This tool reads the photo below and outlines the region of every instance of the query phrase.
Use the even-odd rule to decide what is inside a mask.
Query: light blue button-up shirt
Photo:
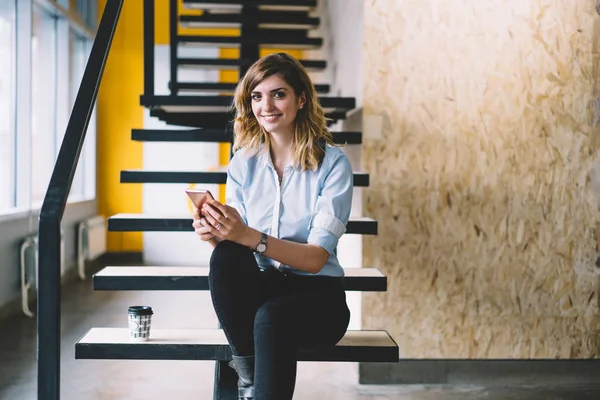
[[[338,147],[326,146],[324,160],[316,171],[309,170],[305,171],[289,166],[285,168],[281,185],[271,159],[269,151],[252,156],[247,155],[244,149],[237,151],[229,163],[226,190],[226,203],[237,209],[247,225],[273,237],[294,242],[315,244],[326,250],[330,255],[325,265],[316,275],[323,276],[343,276],[344,272],[337,258],[337,242],[346,229],[351,209],[353,189],[353,177],[351,165],[346,155]],[[308,272],[292,268],[265,256],[256,254],[257,263],[261,268],[276,267],[283,271],[304,275],[313,275]]]

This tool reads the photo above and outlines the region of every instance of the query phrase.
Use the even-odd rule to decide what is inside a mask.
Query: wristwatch
[[[260,241],[256,247],[255,253],[260,254],[264,253],[266,251],[267,247],[267,237],[268,237],[266,233],[261,233],[261,237]]]

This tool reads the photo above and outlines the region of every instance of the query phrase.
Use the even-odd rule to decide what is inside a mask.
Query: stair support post
[[[178,40],[178,20],[179,16],[178,11],[178,0],[169,0],[169,36],[170,40],[169,44],[170,52],[170,83],[169,83],[171,95],[176,96],[179,90],[178,85],[178,66],[177,62]],[[152,40],[152,46],[154,46],[154,40]]]
[[[213,400],[238,400],[238,389],[237,384],[238,380],[238,376],[236,371],[228,365],[228,361],[216,361],[215,364],[214,385]]]
[[[143,7],[143,39],[144,87],[144,96],[153,96],[155,92],[154,87],[155,39],[155,29],[154,25],[155,11],[155,0],[144,0]]]
[[[38,348],[37,366],[38,372],[38,400],[60,400],[60,374],[61,364],[60,360],[61,350],[60,336],[61,326],[61,276],[60,265],[61,261],[60,246],[60,218],[41,218],[39,224],[39,241],[38,294],[37,302]]]
[[[241,38],[255,38],[251,42],[251,44],[244,43],[243,39],[240,48],[240,59],[246,61],[239,67],[239,79],[241,80],[249,68],[252,63],[259,59],[260,55],[258,42],[259,28],[258,23],[259,11],[258,7],[243,5],[241,12],[242,21],[241,28]]]

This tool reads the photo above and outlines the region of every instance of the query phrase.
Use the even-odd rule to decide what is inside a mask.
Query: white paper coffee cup
[[[151,319],[153,314],[152,308],[148,306],[131,306],[128,310],[128,321],[130,333],[130,341],[143,342],[150,340]]]

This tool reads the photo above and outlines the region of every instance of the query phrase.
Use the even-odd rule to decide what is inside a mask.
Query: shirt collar
[[[258,157],[262,167],[269,167],[273,170],[275,170],[274,164],[273,164],[271,156],[270,151],[264,151],[264,147],[265,145],[263,144],[260,149]],[[288,165],[284,168],[286,169],[290,168],[295,169],[292,165]]]
[[[275,169],[271,158],[270,152],[269,150],[265,150],[264,147],[264,143],[259,151],[258,157],[262,167],[269,167],[274,170]]]

